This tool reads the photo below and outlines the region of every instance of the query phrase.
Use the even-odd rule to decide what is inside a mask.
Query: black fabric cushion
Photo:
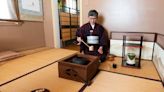
[[[87,65],[89,62],[89,60],[85,58],[81,57],[75,57],[72,59],[72,63],[80,64],[83,65]]]

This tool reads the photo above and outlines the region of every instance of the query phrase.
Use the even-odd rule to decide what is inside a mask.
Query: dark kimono
[[[91,46],[91,45],[94,46],[94,51],[89,51],[89,48],[85,45],[82,43],[80,45],[80,52],[82,52],[83,50],[84,54],[94,55],[95,56],[100,56],[100,60],[102,61],[104,61],[108,53],[108,49],[109,45],[108,41],[108,37],[107,33],[102,26],[96,23],[94,29],[92,29],[91,25],[89,24],[91,23],[87,23],[85,24],[77,30],[76,35],[77,37],[81,37],[83,41],[87,43],[87,36],[91,36],[90,35],[94,36],[98,36],[99,38],[99,44],[87,44]],[[98,51],[98,50],[101,45],[103,48],[103,54],[101,55]],[[94,30],[93,31],[92,34],[90,30]],[[102,60],[101,59],[102,57]]]

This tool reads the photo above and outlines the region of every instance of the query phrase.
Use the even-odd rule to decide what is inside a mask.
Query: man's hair
[[[98,17],[98,12],[95,10],[91,10],[88,12],[88,16],[93,16]]]

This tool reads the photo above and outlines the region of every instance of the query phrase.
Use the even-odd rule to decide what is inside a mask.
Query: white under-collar
[[[92,29],[94,29],[95,25],[96,24],[93,25],[91,24]]]

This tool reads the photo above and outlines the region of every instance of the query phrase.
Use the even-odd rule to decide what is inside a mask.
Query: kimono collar
[[[90,30],[94,30],[97,24],[95,22],[95,25],[90,25],[92,24],[88,23],[90,27]]]

